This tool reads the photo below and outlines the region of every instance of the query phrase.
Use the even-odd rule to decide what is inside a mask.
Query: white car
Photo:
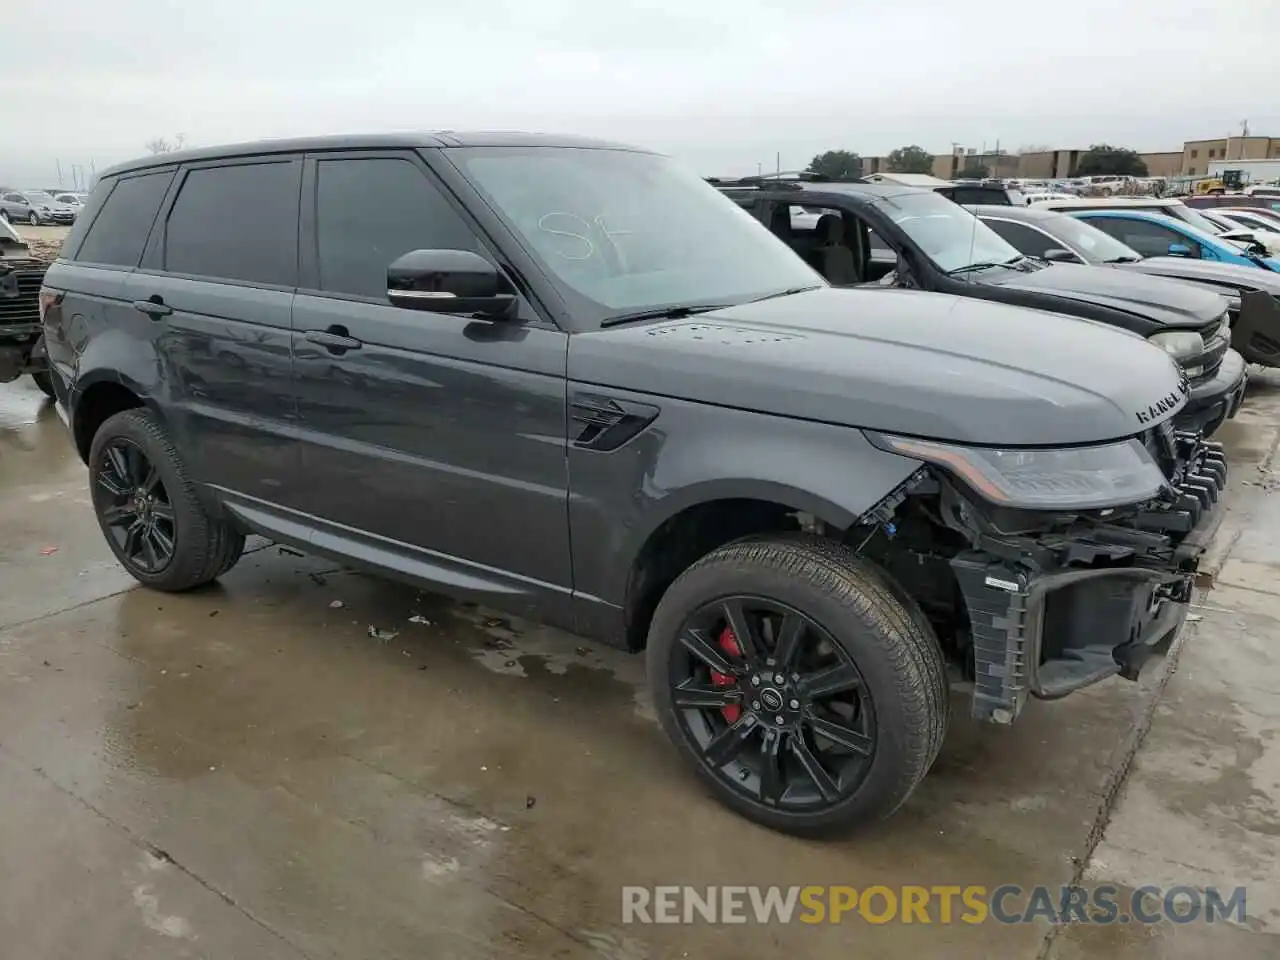
[[[1267,224],[1262,218],[1250,217],[1231,210],[1214,208],[1200,210],[1201,215],[1219,227],[1219,235],[1236,243],[1245,243],[1244,238],[1238,235],[1240,231],[1248,231],[1252,236],[1253,241],[1265,247],[1269,256],[1280,256],[1280,232],[1276,231],[1275,224]]]

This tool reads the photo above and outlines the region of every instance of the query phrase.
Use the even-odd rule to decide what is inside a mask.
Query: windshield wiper
[[[779,298],[813,290],[822,289],[821,285],[811,285],[789,288],[785,290],[755,298],[746,302],[755,303],[770,299]]]
[[[678,319],[729,307],[733,304],[700,304],[696,305],[681,305],[623,314],[608,317],[601,321],[600,327],[609,327],[631,322],[655,319]]]
[[[1124,263],[1139,262],[1140,257],[1128,256],[1126,255],[1108,259],[1103,261],[1105,263]]]
[[[954,276],[996,267],[1009,267],[1026,258],[1019,256],[1006,261],[1000,262],[994,261],[973,263],[956,268],[947,272],[947,276]]]

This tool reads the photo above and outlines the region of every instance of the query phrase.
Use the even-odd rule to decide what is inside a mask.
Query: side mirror
[[[1079,262],[1077,256],[1070,251],[1062,248],[1051,248],[1044,251],[1042,256],[1044,260],[1055,262]]]
[[[415,250],[402,255],[387,268],[387,296],[391,303],[402,308],[449,314],[479,315],[489,319],[510,319],[514,317],[517,300],[515,294],[502,289],[507,284],[495,266],[474,252],[459,250]]]
[[[1189,257],[1193,254],[1191,248],[1185,244],[1174,242],[1169,245],[1168,250],[1168,255],[1178,257]]]

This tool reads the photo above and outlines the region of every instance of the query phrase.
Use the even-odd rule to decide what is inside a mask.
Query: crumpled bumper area
[[[1057,538],[1051,552],[1059,565],[1032,570],[979,551],[963,551],[950,561],[968,608],[975,683],[971,713],[979,719],[1011,724],[1031,695],[1050,700],[1117,674],[1134,680],[1146,658],[1167,648],[1184,621],[1199,560],[1219,518],[1219,506],[1227,478],[1226,460],[1221,445],[1163,428],[1153,440],[1175,459],[1170,495],[1159,504],[1115,524],[1101,524],[1068,541]]]

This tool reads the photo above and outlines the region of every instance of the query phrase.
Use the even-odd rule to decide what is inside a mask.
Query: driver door
[[[315,518],[316,537],[340,536],[400,554],[406,566],[415,562],[447,570],[463,584],[466,566],[478,564],[521,581],[571,587],[567,510],[566,413],[566,334],[540,316],[522,298],[517,320],[496,322],[393,306],[387,299],[386,268],[401,255],[414,249],[466,249],[497,262],[478,230],[415,153],[311,154],[304,165],[300,288],[294,301],[292,338],[295,388],[302,427],[304,474],[312,479],[302,508]]]

